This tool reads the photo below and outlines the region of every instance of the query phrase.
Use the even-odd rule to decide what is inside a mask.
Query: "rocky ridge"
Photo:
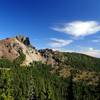
[[[7,38],[3,40],[0,40],[0,58],[3,58],[8,59],[12,61],[16,59],[18,57],[19,57],[20,54],[19,53],[20,49],[23,53],[24,55],[25,53],[26,58],[24,62],[22,63],[25,65],[27,65],[33,61],[43,61],[43,59],[44,59],[38,51],[39,50],[34,49],[36,48],[31,46],[31,45],[28,37],[21,36],[17,36],[13,38]]]

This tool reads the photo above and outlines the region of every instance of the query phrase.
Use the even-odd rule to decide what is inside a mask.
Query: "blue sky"
[[[20,34],[24,35],[29,37],[33,45],[37,47],[38,49],[43,48],[49,48],[56,49],[62,51],[67,51],[74,52],[72,51],[88,54],[93,56],[100,57],[100,0],[0,0],[0,39],[2,39],[8,37],[13,37]]]

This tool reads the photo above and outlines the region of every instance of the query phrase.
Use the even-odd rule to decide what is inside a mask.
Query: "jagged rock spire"
[[[18,35],[20,36],[16,36],[16,39],[23,43],[27,46],[30,46],[30,43],[29,38],[22,35]]]

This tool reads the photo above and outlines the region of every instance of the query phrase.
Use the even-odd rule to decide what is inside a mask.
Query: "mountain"
[[[0,58],[4,58],[8,59],[12,61],[20,56],[19,50],[20,51],[24,52],[22,53],[25,54],[26,58],[24,62],[23,63],[23,64],[28,65],[30,62],[35,61],[43,61],[43,59],[39,52],[34,48],[36,47],[32,47],[28,38],[23,36],[17,36],[14,38],[7,38],[3,40],[0,40]]]
[[[38,50],[34,47],[31,44],[28,37],[21,36],[17,36],[13,38],[7,38],[3,40],[0,40],[0,100],[100,100],[100,58],[97,58],[82,54],[73,52],[73,53],[66,52],[54,51],[51,49],[44,49]]]
[[[32,46],[28,37],[26,37],[19,35],[21,36],[17,36],[13,38],[7,38],[3,40],[0,40],[0,58],[3,59],[7,59],[13,62],[14,61],[18,61],[16,60],[20,57],[20,53],[23,53],[25,56],[25,58],[21,65],[28,65],[35,61],[39,61],[45,64],[53,66],[52,67],[52,71],[50,72],[55,73],[61,75],[59,76],[68,77],[70,74],[70,70],[79,71],[77,72],[79,76],[77,77],[80,77],[80,72],[82,75],[86,72],[87,73],[94,73],[98,71],[99,73],[100,69],[100,59],[98,58],[97,58],[82,54],[73,52],[73,53],[66,52],[54,51],[51,49],[42,49],[38,50],[34,47]],[[96,83],[97,79],[97,77],[93,78],[93,79]],[[91,77],[94,77],[95,75],[96,74],[92,74]],[[76,77],[75,78],[76,80]]]
[[[43,49],[38,51],[42,54],[41,55],[46,59],[46,63],[49,64],[51,64],[52,68],[52,71],[50,72],[55,73],[62,77],[66,77],[65,78],[70,76],[72,70],[73,74],[74,72],[73,79],[73,80],[78,81],[82,80],[87,81],[88,79],[88,82],[86,83],[91,84],[96,84],[99,79],[100,71],[100,58],[97,58],[82,54],[73,52],[74,53],[64,52],[54,51],[51,49]]]
[[[40,61],[45,63],[50,64],[53,66],[60,66],[60,64],[64,66],[68,66],[70,65],[72,67],[79,67],[77,68],[81,67],[78,65],[80,64],[84,70],[86,66],[87,67],[91,67],[96,65],[99,69],[100,59],[98,58],[96,58],[88,56],[83,54],[76,53],[62,52],[58,51],[54,51],[51,49],[47,49],[49,48],[45,49],[37,50],[36,48],[32,46],[28,37],[26,37],[19,35],[21,36],[17,36],[13,38],[7,38],[3,40],[0,40],[0,58],[4,58],[8,59],[12,61],[19,57],[20,55],[20,50],[26,57],[24,62],[23,60],[23,64],[27,65],[33,61]],[[73,64],[74,62],[74,66]]]
[[[44,58],[46,58],[47,64],[51,64],[53,66],[64,66],[62,67],[67,66],[71,66],[72,68],[76,68],[82,70],[99,70],[100,72],[100,58],[97,58],[93,57],[83,54],[72,52],[73,53],[67,52],[54,51],[51,49],[41,49],[43,50],[39,50],[39,51]]]

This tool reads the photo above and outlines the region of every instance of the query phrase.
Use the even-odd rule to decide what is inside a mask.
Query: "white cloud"
[[[57,50],[61,52],[75,52],[88,55],[94,57],[100,58],[100,50],[95,49],[91,47],[89,48],[83,48],[85,47],[81,48],[81,49],[77,51],[76,49],[76,51],[72,50],[68,49],[70,50],[66,49],[59,48],[53,49],[56,51]]]
[[[86,54],[91,56],[100,58],[100,50],[97,50],[91,47],[89,48],[86,49],[88,50],[81,51],[81,53]]]
[[[72,52],[70,53],[75,52],[75,51],[69,49],[59,48],[53,48],[54,51],[66,52]]]
[[[56,31],[65,33],[71,35],[75,37],[85,36],[94,34],[100,31],[100,23],[99,23],[96,21],[73,21],[73,22],[62,24],[64,25],[60,26],[52,28],[52,29]]]
[[[49,39],[51,40],[51,43],[49,43],[50,46],[54,48],[56,48],[63,47],[72,43],[74,41],[72,40],[67,40],[54,38]]]
[[[95,43],[100,43],[100,39],[96,39],[94,40],[91,41]]]

